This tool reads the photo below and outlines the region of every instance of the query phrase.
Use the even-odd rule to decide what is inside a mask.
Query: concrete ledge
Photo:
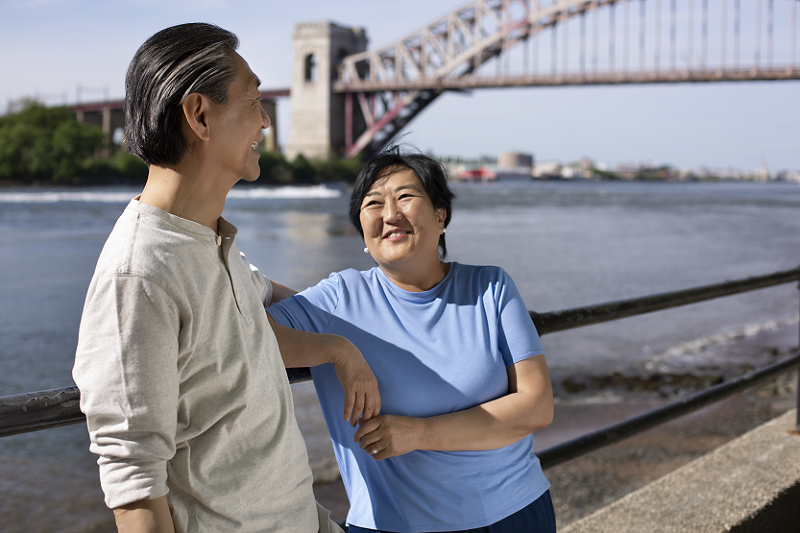
[[[732,531],[738,533],[764,532],[777,533],[800,532],[800,436],[795,429],[796,411],[791,410],[608,506],[561,529],[561,533],[610,533],[645,532],[652,533],[671,532],[712,533]]]

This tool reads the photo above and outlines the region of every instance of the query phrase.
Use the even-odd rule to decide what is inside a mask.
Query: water
[[[501,265],[513,276],[529,309],[542,312],[674,290],[794,268],[800,263],[800,186],[783,183],[735,183],[511,182],[482,185],[458,185],[452,223],[447,232],[449,259],[465,263]],[[72,191],[0,190],[0,396],[72,385],[70,375],[84,295],[103,242],[126,202],[139,191],[115,188]],[[798,293],[790,284],[612,323],[545,336],[543,342],[556,386],[566,377],[663,372],[735,372],[736,365],[762,362],[797,344]],[[356,232],[346,220],[347,191],[321,188],[244,188],[232,190],[224,215],[240,228],[238,245],[269,277],[299,289],[312,285],[332,271],[374,266]],[[4,531],[108,531],[109,514],[102,504],[84,425],[80,425],[0,439],[0,520]],[[293,385],[298,416],[316,479],[328,479],[337,474],[311,383]]]

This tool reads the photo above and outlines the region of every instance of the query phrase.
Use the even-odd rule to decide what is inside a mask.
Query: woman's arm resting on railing
[[[380,414],[381,403],[377,380],[360,351],[348,340],[338,335],[300,331],[276,323],[268,313],[269,322],[276,336],[285,368],[311,367],[332,362],[344,392],[344,419],[354,427],[360,419],[366,420]]]
[[[272,287],[272,294],[270,302],[266,305],[272,305],[288,298],[297,293],[298,291],[277,282],[270,280]]]
[[[508,367],[509,385],[509,394],[466,410],[427,418],[387,415],[376,417],[362,423],[354,438],[369,454],[374,446],[378,452],[371,455],[378,460],[404,454],[414,450],[460,451],[497,449],[518,441],[534,431],[550,425],[553,415],[553,403],[552,388],[544,354],[540,354],[517,363]]]
[[[114,514],[117,527],[119,533],[175,533],[173,522],[165,496],[159,498],[142,500],[114,509]]]

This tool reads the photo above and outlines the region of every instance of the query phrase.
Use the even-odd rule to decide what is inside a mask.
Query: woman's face
[[[373,258],[384,270],[394,270],[400,267],[426,267],[430,264],[438,263],[438,240],[443,231],[447,211],[443,208],[435,209],[418,176],[412,169],[403,168],[385,177],[377,180],[362,201],[360,216],[365,242]]]

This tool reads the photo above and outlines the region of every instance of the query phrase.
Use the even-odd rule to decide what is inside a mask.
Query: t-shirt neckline
[[[453,261],[449,263],[450,267],[444,278],[436,285],[430,289],[420,292],[414,292],[403,289],[390,280],[379,266],[373,267],[377,272],[378,278],[384,286],[388,288],[393,293],[404,300],[422,302],[429,301],[437,297],[442,290],[449,284],[454,275],[454,271],[458,268],[458,263]]]

